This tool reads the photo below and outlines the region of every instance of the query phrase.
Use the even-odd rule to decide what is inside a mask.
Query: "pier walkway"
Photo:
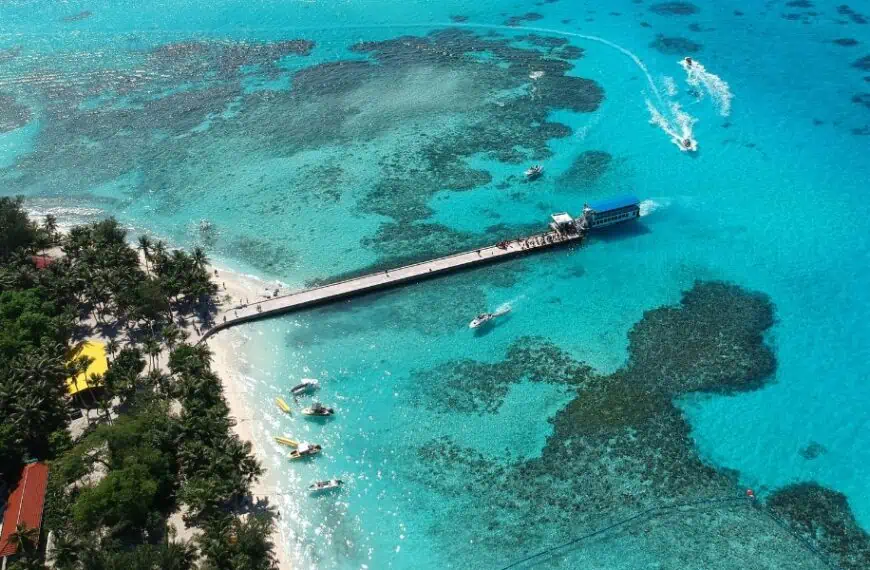
[[[495,245],[370,274],[267,299],[245,305],[220,309],[215,318],[215,325],[202,333],[199,343],[220,331],[236,325],[357,296],[475,266],[511,258],[522,254],[546,249],[572,242],[582,242],[584,233],[550,231],[526,237],[502,242]]]

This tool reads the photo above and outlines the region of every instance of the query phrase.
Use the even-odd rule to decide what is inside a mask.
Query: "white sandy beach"
[[[275,475],[268,469],[264,451],[256,442],[250,421],[257,413],[250,405],[246,397],[247,386],[235,380],[243,373],[240,367],[240,363],[235,357],[241,336],[233,330],[227,330],[210,337],[207,343],[214,354],[213,369],[222,380],[223,392],[228,404],[231,416],[236,419],[235,431],[242,440],[251,442],[254,453],[263,466],[266,473],[252,487],[252,495],[256,498],[268,499],[272,505],[278,505],[273,496]],[[217,268],[218,274],[213,280],[221,287],[220,296],[230,295],[231,300],[227,306],[231,307],[242,301],[260,299],[280,285],[275,282],[265,281],[212,265],[212,271]],[[292,570],[292,565],[277,523],[272,534],[279,570]]]

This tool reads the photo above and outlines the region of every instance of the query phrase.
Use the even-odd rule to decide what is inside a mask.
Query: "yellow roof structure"
[[[108,369],[108,362],[106,354],[105,344],[94,341],[86,341],[74,348],[70,355],[70,359],[86,356],[90,358],[92,362],[85,371],[72,378],[67,378],[67,390],[70,395],[74,395],[82,391],[93,387],[90,380],[92,374],[103,375]]]

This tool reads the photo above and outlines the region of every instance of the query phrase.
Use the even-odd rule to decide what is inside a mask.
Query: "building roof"
[[[18,545],[9,540],[19,524],[29,528],[40,530],[42,518],[48,475],[48,466],[44,463],[39,462],[26,465],[17,486],[10,494],[3,517],[2,528],[0,532],[0,557],[10,556],[16,553]]]
[[[86,341],[75,348],[70,355],[70,359],[76,358],[82,356],[90,357],[93,360],[86,370],[73,378],[67,378],[67,388],[69,395],[73,395],[83,390],[93,387],[90,377],[92,374],[103,375],[108,369],[108,361],[106,355],[105,344],[94,341]]]
[[[54,259],[45,255],[31,255],[31,260],[37,269],[44,269],[48,267],[54,260]]]
[[[573,222],[573,218],[568,214],[563,212],[561,213],[555,213],[551,215],[551,216],[555,223],[560,224],[569,224]]]
[[[639,200],[633,196],[627,195],[618,197],[600,200],[588,203],[587,206],[596,212],[604,212],[639,205]]]

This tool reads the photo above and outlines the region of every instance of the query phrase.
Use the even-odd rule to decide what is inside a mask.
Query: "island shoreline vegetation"
[[[53,534],[52,561],[55,569],[181,570],[186,568],[271,570],[278,565],[271,537],[276,511],[267,502],[254,500],[251,487],[264,473],[249,444],[239,438],[207,346],[188,343],[189,329],[196,321],[208,325],[216,312],[218,287],[212,280],[205,253],[197,247],[190,254],[144,236],[131,245],[126,231],[113,218],[74,227],[62,235],[51,215],[38,225],[26,215],[23,197],[0,197],[0,478],[13,487],[27,461],[48,461],[50,468],[41,539],[22,527],[12,537],[19,549],[11,570],[44,569],[46,534]],[[86,340],[105,341],[109,369],[86,380],[89,388],[70,397],[66,381],[88,369],[90,358],[76,355],[76,347]],[[169,518],[181,514],[190,538],[179,538]],[[96,408],[97,420],[74,418],[80,408]],[[72,423],[85,426],[73,437]]]
[[[216,315],[218,287],[212,280],[205,253],[197,247],[190,254],[144,236],[131,245],[126,231],[113,218],[74,227],[62,235],[51,215],[38,225],[27,216],[23,197],[0,197],[0,485],[14,486],[26,462],[45,461],[51,466],[41,533],[54,535],[50,561],[57,570],[271,570],[277,568],[276,547],[271,540],[276,510],[266,501],[255,501],[251,486],[265,473],[252,453],[251,444],[238,438],[219,376],[212,370],[212,354],[206,345],[186,342],[193,322],[208,326]],[[844,495],[812,483],[797,483],[771,493],[765,504],[796,536],[813,542],[845,568],[865,568],[870,558],[870,536],[856,523]],[[106,373],[88,378],[88,397],[68,394],[67,381],[88,369],[89,357],[76,356],[75,348],[88,339],[104,339],[109,361]],[[18,527],[11,537],[19,551],[9,570],[46,569],[44,543],[31,529]],[[98,420],[74,419],[77,408],[96,408]],[[171,521],[183,520],[188,537],[179,537]],[[78,434],[70,429],[75,422],[88,424]]]

